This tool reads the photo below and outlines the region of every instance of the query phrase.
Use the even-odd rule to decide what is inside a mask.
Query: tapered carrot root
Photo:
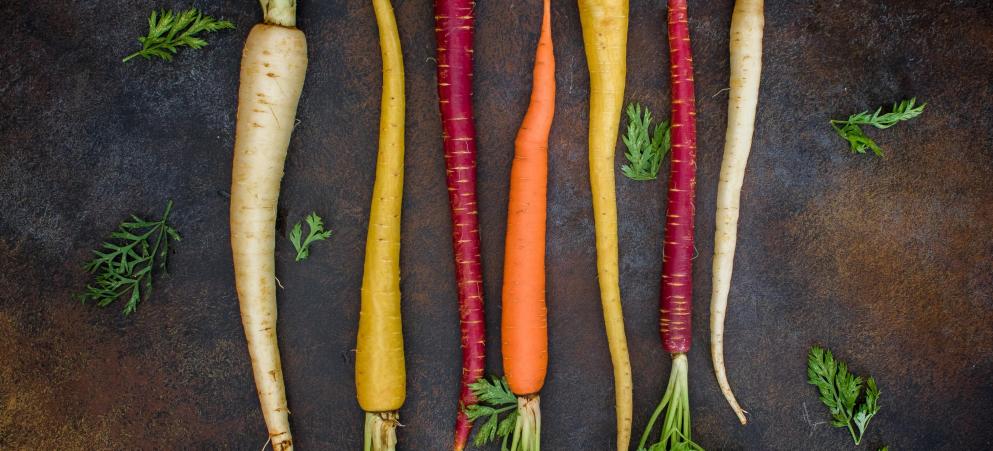
[[[730,51],[730,86],[728,110],[728,122],[723,159],[718,187],[710,324],[711,330],[711,353],[715,374],[722,392],[741,423],[746,425],[745,411],[739,406],[728,381],[724,360],[724,324],[730,287],[736,241],[740,195],[747,159],[750,151],[759,91],[762,51],[762,30],[764,25],[763,0],[736,0],[732,17]]]
[[[291,26],[259,24],[252,29],[247,39],[242,57],[232,179],[230,221],[234,268],[241,313],[256,385],[272,448],[279,451],[288,451],[293,449],[283,377],[276,335],[277,312],[274,261],[276,208],[283,168],[307,65],[305,34]]]
[[[540,451],[540,427],[541,421],[539,392],[544,384],[548,363],[547,315],[545,297],[545,253],[548,140],[554,114],[555,94],[555,65],[551,32],[551,19],[550,0],[544,0],[541,33],[536,52],[531,101],[515,141],[515,153],[511,169],[503,284],[501,333],[504,369],[509,387],[518,399],[518,421],[511,441],[514,451]]]
[[[379,136],[379,148],[367,239],[361,296],[361,308],[357,341],[355,376],[358,402],[366,413],[364,450],[369,451],[391,451],[396,445],[395,427],[398,423],[398,412],[405,399],[406,380],[401,317],[400,273],[400,243],[404,153],[405,100],[403,62],[398,31],[390,0],[372,0],[378,26],[383,64],[383,82]]]
[[[664,234],[663,259],[660,311],[660,330],[664,349],[671,354],[688,352],[691,344],[692,278],[692,263],[694,251],[694,233],[696,170],[696,147],[695,98],[692,59],[687,21],[686,0],[670,0],[668,20],[671,72],[672,108],[671,145],[672,149],[668,190],[666,222]]]
[[[615,149],[625,87],[628,16],[628,0],[579,0],[579,9],[590,76],[590,90],[589,159],[597,254],[597,271],[607,336],[614,373],[616,418],[617,424],[617,450],[627,450],[630,442],[632,414],[632,375],[625,333],[619,285],[617,233],[617,216],[614,173]]]
[[[474,14],[474,0],[434,0],[436,26],[438,95],[443,129],[443,140],[452,227],[452,234],[459,305],[463,370],[453,449],[462,450],[473,427],[463,409],[478,402],[469,386],[483,376],[485,369],[485,327],[476,186],[476,139],[473,116],[472,93]]]
[[[515,394],[526,395],[537,393],[543,385],[547,367],[547,325],[545,295],[545,247],[548,140],[554,112],[555,92],[555,78],[550,23],[549,1],[545,0],[545,10],[541,36],[536,53],[532,94],[530,104],[515,142],[515,154],[511,169],[503,285],[501,334],[504,368],[510,388]]]

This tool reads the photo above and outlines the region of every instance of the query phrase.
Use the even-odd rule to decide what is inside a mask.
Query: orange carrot
[[[543,386],[547,365],[547,335],[545,293],[545,254],[547,159],[549,134],[554,112],[555,90],[554,58],[550,27],[550,0],[545,0],[541,35],[538,43],[533,74],[533,88],[530,104],[515,141],[515,154],[511,169],[504,269],[502,324],[501,333],[504,368],[511,390],[518,395],[535,395]]]
[[[545,256],[547,161],[549,134],[554,114],[555,92],[555,68],[550,19],[550,0],[545,0],[541,32],[536,52],[530,104],[515,141],[515,154],[511,169],[502,300],[502,351],[505,373],[512,392],[518,396],[518,421],[512,443],[520,443],[523,451],[540,450],[540,425],[539,392],[544,382],[548,361],[548,350],[545,290]]]
[[[548,361],[548,349],[545,292],[545,248],[548,140],[554,112],[555,94],[555,68],[550,19],[550,0],[544,0],[541,32],[536,52],[531,100],[515,141],[515,151],[510,177],[502,304],[502,352],[507,384],[495,382],[491,385],[484,379],[472,385],[478,397],[485,402],[502,404],[497,410],[471,406],[466,410],[471,421],[483,415],[494,415],[493,421],[488,421],[477,433],[475,442],[477,447],[499,435],[503,440],[503,449],[518,451],[540,451],[540,407],[538,394],[544,383]],[[513,409],[515,403],[517,411],[496,427],[496,413]],[[500,396],[485,395],[487,389],[495,389]]]
[[[545,0],[538,49],[535,53],[530,105],[514,141],[514,161],[510,168],[510,199],[507,203],[507,237],[503,268],[503,316],[499,333],[503,339],[503,367],[510,389],[517,397],[517,422],[511,448],[520,442],[522,451],[541,450],[541,413],[538,394],[545,382],[545,372],[548,367],[548,328],[545,304],[545,236],[546,194],[548,182],[548,136],[555,113],[555,57],[552,46],[551,1]]]

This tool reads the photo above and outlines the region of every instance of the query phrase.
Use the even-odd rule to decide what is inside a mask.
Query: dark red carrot
[[[472,100],[474,6],[473,0],[436,0],[434,4],[436,24],[438,93],[443,127],[443,140],[453,232],[453,242],[460,313],[461,340],[463,359],[460,400],[455,432],[454,449],[462,450],[466,444],[472,425],[463,409],[478,402],[468,386],[483,376],[485,368],[485,330],[476,187],[476,150]]]
[[[694,227],[696,171],[696,138],[694,85],[686,0],[668,0],[668,40],[670,49],[671,117],[671,134],[672,146],[663,251],[662,285],[660,299],[660,329],[663,348],[672,355],[672,369],[665,395],[651,417],[639,443],[638,450],[645,449],[646,443],[660,414],[666,410],[660,437],[661,449],[701,449],[692,441],[688,392],[688,368],[686,355],[691,345],[692,263],[694,251]]]
[[[671,70],[672,125],[671,132],[672,152],[668,190],[666,222],[664,235],[660,327],[664,349],[671,354],[688,352],[691,344],[692,260],[694,252],[694,227],[696,172],[696,132],[693,70],[687,19],[686,0],[670,0],[668,21]]]

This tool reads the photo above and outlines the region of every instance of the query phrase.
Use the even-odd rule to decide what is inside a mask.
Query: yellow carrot
[[[254,26],[247,39],[242,56],[232,177],[230,217],[232,250],[237,292],[256,386],[272,449],[276,451],[289,451],[293,449],[284,384],[276,335],[277,318],[274,261],[276,208],[283,168],[307,65],[307,49],[305,35],[295,27],[295,2],[291,0],[262,0],[265,23]]]
[[[395,428],[398,423],[398,411],[405,399],[405,368],[401,319],[400,270],[399,266],[404,150],[404,120],[405,102],[403,64],[399,37],[394,14],[389,0],[372,0],[378,26],[383,65],[383,81],[377,165],[368,230],[361,296],[361,309],[358,332],[355,375],[358,402],[366,413],[364,451],[395,450],[396,442]]]
[[[618,271],[617,218],[614,175],[615,149],[624,93],[626,72],[626,50],[628,19],[628,0],[579,0],[579,9],[590,76],[590,90],[589,159],[597,254],[597,271],[608,342],[614,371],[615,401],[617,428],[617,450],[627,450],[630,442],[632,414],[632,376],[624,327]]]

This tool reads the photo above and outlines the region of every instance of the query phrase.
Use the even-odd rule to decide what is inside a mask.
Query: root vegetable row
[[[261,0],[263,19],[248,35],[242,58],[231,192],[231,239],[237,291],[257,390],[273,450],[294,449],[276,334],[275,222],[280,180],[308,62],[305,33],[296,28],[296,0]],[[548,142],[555,107],[555,63],[552,40],[550,0],[542,0],[540,36],[536,48],[530,104],[517,136],[510,178],[501,322],[502,355],[507,385],[518,401],[514,423],[503,434],[509,450],[539,450],[541,445],[539,396],[549,363],[545,297],[545,236]],[[363,273],[355,371],[358,403],[366,413],[364,450],[394,450],[397,444],[396,428],[406,389],[401,313],[400,244],[404,154],[404,74],[400,36],[390,0],[372,0],[379,36],[383,68],[378,154]],[[452,238],[462,342],[462,376],[458,411],[454,413],[453,450],[465,449],[473,425],[465,410],[488,399],[473,392],[472,385],[484,376],[486,337],[476,189],[476,144],[472,99],[474,4],[472,0],[435,0],[438,94],[453,234]],[[607,341],[614,370],[617,450],[628,450],[631,441],[632,373],[624,327],[618,268],[615,147],[624,97],[628,10],[627,0],[578,0],[590,78],[589,157],[598,277]],[[660,329],[663,348],[674,356],[669,386],[638,446],[645,450],[655,422],[664,411],[661,435],[652,449],[699,449],[690,436],[686,353],[690,351],[696,138],[692,59],[686,0],[668,0],[668,21],[672,98],[672,141],[660,302]],[[721,388],[743,425],[746,419],[731,390],[723,364],[723,325],[731,276],[740,189],[751,142],[761,68],[762,0],[737,0],[732,20],[729,116],[724,159],[718,189],[711,324],[713,365]]]

